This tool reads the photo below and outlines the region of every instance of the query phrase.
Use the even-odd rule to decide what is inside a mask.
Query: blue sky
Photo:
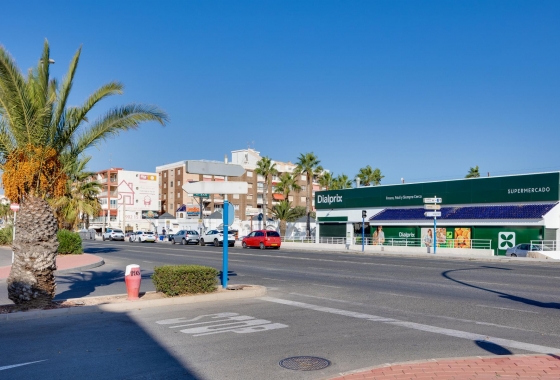
[[[560,1],[187,1],[13,1],[3,4],[0,41],[25,71],[38,61],[44,39],[48,38],[55,63],[51,73],[62,79],[72,55],[80,45],[84,46],[70,103],[81,103],[90,92],[112,79],[125,83],[125,94],[97,106],[100,113],[109,106],[131,102],[156,104],[168,112],[171,122],[165,127],[146,123],[138,131],[126,132],[89,151],[93,157],[89,169],[97,171],[113,166],[142,171],[154,171],[156,166],[187,159],[221,159],[232,150],[251,147],[276,160],[294,162],[300,153],[313,151],[326,169],[353,177],[365,164],[380,168],[385,177],[384,184],[463,177],[471,166],[479,165],[481,173],[495,175],[559,170],[560,110]]]

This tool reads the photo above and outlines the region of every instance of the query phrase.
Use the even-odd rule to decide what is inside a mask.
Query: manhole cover
[[[329,360],[323,358],[308,356],[298,356],[284,359],[279,362],[279,365],[284,368],[292,370],[306,371],[319,370],[327,367],[331,364]]]

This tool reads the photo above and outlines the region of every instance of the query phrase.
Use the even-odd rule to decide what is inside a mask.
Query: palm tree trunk
[[[306,234],[307,238],[310,238],[310,204],[311,184],[311,177],[312,173],[307,173],[307,185],[306,206],[306,212],[307,216],[306,229]]]
[[[285,220],[280,220],[280,235],[284,237],[286,233],[287,223]]]
[[[26,307],[41,307],[49,304],[55,296],[56,285],[53,271],[56,270],[56,258],[58,246],[57,233],[58,225],[52,209],[45,200],[29,196],[23,202],[16,223],[16,235],[13,244],[14,260],[8,281],[8,297],[16,304]]]
[[[263,213],[263,217],[265,229],[266,229],[267,217],[267,195],[268,188],[267,183],[267,179],[265,178],[264,188],[263,195],[263,206],[264,210]]]

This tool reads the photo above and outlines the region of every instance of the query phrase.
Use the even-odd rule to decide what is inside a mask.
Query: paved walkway
[[[98,256],[89,254],[83,254],[81,255],[60,255],[56,257],[57,272],[60,273],[67,272],[75,270],[82,270],[96,267],[105,264],[102,258]],[[0,267],[0,280],[8,278],[11,269],[11,265]],[[11,250],[10,253],[11,256]]]
[[[439,359],[391,364],[380,366],[365,370],[356,371],[332,378],[330,380],[403,380],[407,379],[422,380],[435,380],[440,379],[450,380],[527,379],[560,380],[560,356],[554,355],[509,355],[507,356],[498,356],[448,359]]]

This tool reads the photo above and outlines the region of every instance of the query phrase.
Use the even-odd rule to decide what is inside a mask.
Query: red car
[[[271,248],[279,249],[281,245],[281,238],[278,232],[274,231],[262,230],[256,230],[258,231],[253,231],[248,235],[243,238],[242,243],[242,248],[253,247],[259,247],[260,249]]]

